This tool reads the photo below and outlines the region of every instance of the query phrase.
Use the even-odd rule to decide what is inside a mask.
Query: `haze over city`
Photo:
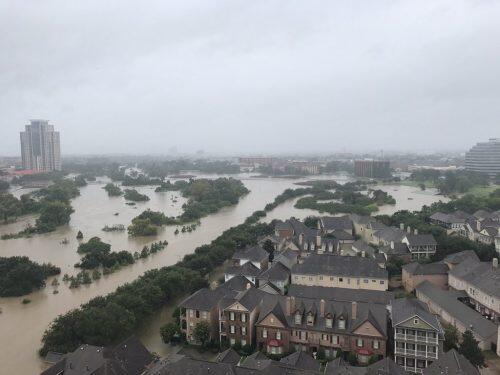
[[[98,154],[117,153],[164,154],[175,145],[181,153],[202,149],[214,154],[257,153],[295,153],[386,150],[408,151],[451,150],[464,151],[477,142],[498,134],[500,111],[500,77],[497,64],[500,59],[500,45],[496,38],[500,33],[500,1],[371,1],[367,2],[269,1],[264,2],[230,1],[137,2],[107,1],[67,2],[63,1],[23,2],[9,0],[0,3],[0,48],[5,52],[0,55],[0,155],[19,156],[19,133],[30,118],[46,118],[60,130],[64,139],[63,154]]]

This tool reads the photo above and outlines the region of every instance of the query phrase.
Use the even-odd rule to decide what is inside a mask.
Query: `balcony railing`
[[[438,343],[438,339],[437,337],[431,338],[433,337],[428,337],[418,336],[406,334],[397,333],[395,337],[397,341],[398,340],[412,341],[417,342],[428,343],[437,345]]]
[[[437,353],[433,352],[419,351],[421,350],[398,348],[396,346],[395,350],[395,354],[408,355],[416,357],[432,358],[435,359],[437,358]]]

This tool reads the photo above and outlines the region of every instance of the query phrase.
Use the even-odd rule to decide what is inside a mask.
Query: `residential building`
[[[332,361],[327,363],[325,371],[325,375],[407,375],[407,374],[402,367],[397,365],[391,358],[387,357],[366,367],[361,367],[353,366],[341,358],[337,358]]]
[[[500,174],[500,138],[490,138],[488,142],[481,142],[472,147],[466,154],[465,159],[465,166],[467,170],[484,173],[494,177]]]
[[[373,234],[377,231],[387,228],[387,226],[370,216],[365,216],[354,214],[350,214],[351,219],[353,223],[354,230],[354,234],[360,237],[365,242],[374,244],[379,245],[378,243],[374,242],[373,238]]]
[[[423,375],[441,375],[445,374],[466,375],[480,375],[479,370],[473,365],[462,355],[458,353],[455,349],[452,349],[446,353],[442,354],[439,359],[435,361],[428,367],[423,371]]]
[[[401,242],[397,242],[391,241],[390,245],[385,246],[381,246],[379,249],[380,253],[384,254],[388,261],[392,259],[397,258],[401,259],[404,263],[408,263],[412,261],[412,256],[410,252],[406,243]]]
[[[467,330],[471,330],[475,338],[479,343],[479,347],[483,350],[488,350],[492,349],[492,345],[496,345],[497,341],[497,326],[491,321],[486,318],[469,306],[462,302],[466,296],[465,292],[461,291],[446,291],[439,288],[426,280],[416,287],[416,295],[419,300],[427,304],[430,310],[434,313],[440,316],[442,320],[456,327],[459,332],[463,333]]]
[[[251,346],[255,344],[255,325],[258,318],[262,303],[266,299],[274,299],[280,296],[272,295],[253,287],[250,287],[234,296],[226,296],[219,302],[219,326],[220,342],[222,346],[228,345],[233,346],[237,343],[243,347],[247,345]]]
[[[117,345],[112,347],[103,347],[84,344],[79,346],[74,352],[66,354],[50,353],[46,356],[56,362],[49,368],[41,373],[41,375],[73,375],[96,374],[116,374],[139,375],[143,374],[145,370],[153,365],[153,356],[135,336],[131,336],[124,341]]]
[[[442,350],[442,342],[444,339],[444,332],[437,317],[431,313],[425,303],[414,299],[396,299],[391,302],[391,315],[394,345],[394,350],[395,362],[409,372],[420,373],[433,362],[441,357]]]
[[[232,257],[233,263],[236,266],[243,266],[245,263],[250,262],[257,268],[261,270],[264,270],[268,268],[269,253],[260,246],[258,244],[257,246],[249,247],[240,250],[236,250]]]
[[[354,229],[352,221],[349,215],[342,216],[334,217],[330,216],[326,217],[321,217],[318,221],[318,229],[322,230],[322,232],[326,234],[330,234],[336,231],[344,231],[352,236],[354,233]]]
[[[450,270],[454,268],[461,263],[466,260],[469,260],[473,262],[478,262],[480,261],[475,251],[471,250],[467,250],[463,251],[451,254],[445,257],[444,262],[448,267]]]
[[[54,131],[53,125],[49,125],[48,120],[30,120],[30,124],[25,126],[25,131],[20,133],[21,149],[22,161],[23,169],[32,170],[39,172],[44,172],[57,171],[61,170],[60,141],[60,137],[59,132]]]
[[[394,292],[373,290],[359,289],[335,288],[316,286],[311,286],[291,284],[289,287],[287,295],[299,298],[309,298],[319,300],[323,299],[326,301],[350,302],[354,301],[359,302],[363,302],[388,306],[395,297]]]
[[[284,294],[286,288],[290,283],[290,279],[291,269],[287,267],[281,262],[273,262],[273,264],[270,268],[259,274],[257,278],[258,280],[257,285],[260,287],[267,283],[271,284],[278,289],[281,294]]]
[[[369,242],[374,245],[379,246],[389,246],[392,242],[397,243],[401,243],[407,234],[404,230],[405,229],[389,227],[384,227],[384,228],[373,232],[372,236]]]
[[[498,266],[498,258],[494,258],[491,262],[481,262],[473,258],[468,258],[451,270],[450,269],[448,283],[450,287],[456,290],[463,290],[467,295],[467,301],[479,312],[483,315],[497,322],[500,322],[500,269]]]
[[[384,291],[388,289],[388,274],[386,269],[380,267],[378,263],[374,259],[358,257],[350,257],[326,254],[311,254],[300,263],[293,266],[291,271],[292,275],[291,280],[292,284],[315,286],[333,287],[359,289],[380,290]]]
[[[407,244],[409,250],[411,254],[411,258],[416,260],[424,258],[429,259],[437,250],[437,243],[432,234],[418,234],[416,229],[414,234],[408,234],[403,238],[402,242]]]
[[[333,358],[338,352],[354,352],[361,363],[367,363],[370,357],[375,356],[382,358],[386,354],[387,326],[387,311],[384,305],[361,302],[350,302],[330,301],[307,298],[283,297],[269,299],[263,304],[259,318],[256,324],[256,331],[257,347],[271,354],[281,354],[293,349],[298,352],[302,351],[313,353],[323,350],[327,358]]]
[[[463,227],[466,221],[471,215],[468,214],[462,211],[456,211],[452,213],[448,213],[436,212],[430,216],[430,220],[433,224],[441,226],[444,228],[452,230],[458,230]]]
[[[354,170],[356,177],[371,178],[387,178],[391,176],[390,163],[389,161],[379,160],[354,160]]]
[[[186,336],[186,340],[192,344],[196,344],[197,342],[194,336],[194,330],[197,324],[201,322],[205,322],[209,324],[210,328],[210,340],[215,340],[219,335],[219,310],[221,301],[225,298],[235,297],[241,292],[246,290],[250,285],[248,279],[242,276],[236,276],[214,289],[203,288],[194,293],[182,301],[179,305],[181,309],[181,329]]]
[[[402,282],[406,291],[411,292],[414,290],[417,285],[424,281],[428,281],[442,289],[447,289],[448,281],[448,276],[449,266],[444,262],[439,262],[424,264],[413,262],[414,263],[407,264],[402,267]]]

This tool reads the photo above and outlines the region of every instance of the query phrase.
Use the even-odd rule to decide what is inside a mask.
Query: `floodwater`
[[[132,252],[141,250],[144,245],[161,240],[167,240],[170,244],[162,251],[135,263],[88,285],[72,290],[61,279],[58,287],[51,286],[51,279],[47,279],[47,287],[27,296],[11,298],[0,298],[0,373],[39,374],[45,367],[37,353],[43,333],[53,319],[97,296],[108,294],[124,283],[131,282],[148,270],[174,264],[185,255],[193,252],[196,247],[209,243],[227,229],[241,223],[253,212],[261,209],[287,188],[296,188],[295,180],[271,178],[251,178],[247,175],[239,175],[243,182],[251,192],[240,200],[236,206],[223,209],[217,213],[201,219],[201,226],[192,232],[175,235],[173,226],[162,228],[155,238],[129,238],[126,232],[102,232],[104,225],[122,224],[127,226],[133,218],[147,208],[162,211],[169,216],[175,216],[181,212],[184,199],[180,197],[178,192],[155,193],[153,187],[138,187],[138,191],[149,196],[152,200],[129,207],[122,197],[109,197],[102,188],[107,181],[103,179],[80,189],[81,195],[72,201],[74,209],[70,224],[50,233],[29,238],[0,241],[0,256],[25,255],[37,262],[50,262],[60,267],[62,272],[72,275],[79,271],[73,267],[81,258],[76,251],[78,243],[75,236],[80,229],[84,233],[84,241],[98,235],[103,241],[111,244],[114,251],[127,250]],[[384,186],[398,201],[396,206],[388,206],[387,210],[408,209],[418,210],[424,204],[429,204],[441,198],[427,194],[421,194],[415,188]],[[159,336],[159,325],[170,317],[172,306],[168,306],[160,312],[141,330],[140,335],[149,349],[162,355],[166,352]],[[319,215],[316,211],[295,209],[293,200],[284,203],[268,214],[265,220],[282,219],[294,216],[300,219],[310,215]],[[16,232],[24,228],[28,222],[34,222],[33,217],[24,217],[18,222],[0,226],[0,234]],[[324,176],[342,182],[349,180],[344,176]],[[30,298],[31,304],[21,304],[22,298]],[[61,244],[62,239],[69,239],[69,244]],[[26,191],[15,191],[17,196]],[[60,293],[52,294],[56,287]],[[408,193],[413,199],[408,201]],[[381,207],[381,213],[387,207]],[[399,189],[396,193],[393,188]]]

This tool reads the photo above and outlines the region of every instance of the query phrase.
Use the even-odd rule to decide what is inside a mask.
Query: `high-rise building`
[[[481,142],[472,147],[469,152],[466,153],[465,164],[467,170],[485,173],[493,177],[500,174],[500,138],[490,138],[488,142]]]
[[[356,177],[374,178],[387,178],[391,176],[390,165],[390,161],[378,160],[355,160],[354,166],[355,172]]]
[[[23,169],[35,170],[41,172],[47,172],[57,170],[61,170],[60,143],[60,137],[59,132],[54,131],[53,125],[49,125],[48,120],[35,119],[37,120],[30,120],[30,124],[25,126],[25,131],[20,133],[22,160]]]

